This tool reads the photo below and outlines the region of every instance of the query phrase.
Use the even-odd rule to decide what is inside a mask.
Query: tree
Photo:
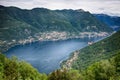
[[[53,72],[50,74],[49,73],[48,80],[71,80],[71,77],[66,69],[62,69],[64,70],[57,70]]]
[[[34,68],[28,63],[27,63],[23,61],[19,62],[19,72],[22,80],[47,80],[47,76],[45,74],[41,74]]]
[[[115,56],[114,61],[116,69],[116,72],[119,73],[120,76],[120,52],[117,52],[119,53]]]
[[[16,59],[12,58],[14,59],[7,59],[6,57],[4,67],[4,76],[5,80],[18,80],[18,74],[19,76],[18,71],[18,65],[16,61]]]
[[[3,75],[4,70],[4,66],[3,63],[0,62],[0,80],[3,80],[3,77],[4,73]]]
[[[3,75],[4,77],[3,71],[4,73],[4,68],[5,56],[4,55],[0,53],[0,80],[3,80]]]
[[[108,60],[105,60],[98,62],[92,65],[87,69],[86,74],[86,80],[108,80],[115,75],[115,69],[114,65],[112,65]]]

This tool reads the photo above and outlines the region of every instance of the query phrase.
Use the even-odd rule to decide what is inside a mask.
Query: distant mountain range
[[[104,14],[94,14],[94,16],[98,18],[100,21],[104,22],[104,23],[112,28],[114,28],[112,29],[116,31],[120,30],[120,17],[118,16],[111,16]]]
[[[88,36],[93,36],[91,37],[99,36],[99,34],[106,35],[114,31],[103,22],[99,21],[95,16],[88,12],[86,12],[80,9],[81,10],[70,10],[72,9],[66,10],[51,10],[43,8],[35,8],[31,10],[22,9],[15,7],[8,7],[0,6],[0,51],[6,50],[10,47],[19,44],[23,44],[35,41],[42,40],[55,40],[72,38],[76,38]]]

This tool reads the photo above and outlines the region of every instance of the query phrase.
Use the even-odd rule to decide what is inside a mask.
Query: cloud
[[[23,2],[34,1],[32,0],[0,0],[1,1],[12,2]]]
[[[112,15],[116,15],[120,16],[120,7],[119,9],[120,5],[120,0],[0,0],[0,4],[2,5],[9,6],[14,6],[19,7],[23,9],[30,9],[36,7],[42,7],[52,9],[52,10],[57,9],[83,9],[87,11],[90,11],[92,13],[103,13]]]

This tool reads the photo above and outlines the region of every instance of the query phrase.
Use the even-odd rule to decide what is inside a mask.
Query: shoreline
[[[42,34],[38,36],[39,35],[35,36],[29,36],[23,39],[18,39],[20,40],[15,39],[9,40],[0,40],[0,52],[5,52],[10,49],[10,48],[15,46],[18,45],[22,45],[35,42],[40,41],[53,41],[64,40],[76,38],[81,38],[81,39],[85,38],[89,38],[100,37],[108,36],[113,33],[101,32],[82,32],[78,34],[74,34],[65,32],[58,32],[54,31],[52,32],[42,33]]]
[[[79,52],[78,51],[77,49],[75,52],[71,53],[71,54],[68,59],[67,59],[63,61],[62,60],[61,67],[62,68],[71,69],[72,67],[72,63],[77,60]]]
[[[0,51],[1,52],[3,53],[8,51],[10,49],[16,46],[23,45],[30,44],[38,42],[53,41],[59,41],[64,40],[77,39],[81,39],[81,40],[85,39],[89,39],[89,40],[93,38],[105,37],[103,36],[99,36],[95,37],[90,37],[92,38],[86,37],[83,38],[79,37],[70,37],[62,39],[52,39],[46,40],[48,39],[42,40],[34,40],[30,42],[22,43],[17,43],[10,45],[8,45],[10,46],[2,51]]]
[[[60,64],[61,69],[66,68],[67,69],[71,69],[72,67],[72,63],[77,60],[77,59],[79,52],[80,48],[79,50],[77,50],[71,53],[69,57],[68,58],[68,59],[62,61]],[[99,40],[94,42],[94,43],[86,45],[89,46],[95,43],[100,41],[109,37],[113,34],[115,33],[112,33],[112,34],[103,38]],[[84,47],[83,46],[83,48],[84,48]],[[82,49],[82,48],[81,47],[81,49]]]
[[[64,68],[71,69],[72,67],[72,63],[77,60],[75,59],[78,59],[79,51],[79,50],[76,50],[71,53],[70,54],[67,59],[60,62],[60,69],[62,69],[62,66],[64,66]],[[76,39],[82,39],[80,38],[68,38],[66,39],[63,40]],[[33,43],[37,43],[38,42],[39,44],[39,41],[33,41],[35,42],[31,42],[31,44]],[[65,61],[66,61],[64,65],[61,66],[61,64]],[[44,40],[47,41],[53,41],[54,43],[54,40]],[[22,46],[26,45],[29,45],[30,43],[27,43]],[[64,39],[58,39],[60,40],[56,40],[56,41],[60,41]],[[87,39],[89,39],[88,36]],[[43,42],[41,41],[40,41],[41,43]],[[97,36],[97,38],[98,38],[98,37]],[[99,36],[99,38],[100,38],[100,37]],[[101,36],[101,38],[102,38],[102,37]],[[20,43],[20,45],[21,45],[21,44]],[[87,44],[87,46],[88,46],[88,45]],[[13,45],[13,47],[14,47],[14,46]],[[85,47],[86,47],[86,46],[85,45]],[[84,47],[83,46],[83,48],[84,48]]]

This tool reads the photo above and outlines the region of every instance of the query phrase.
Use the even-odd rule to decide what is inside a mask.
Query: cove
[[[95,38],[87,39],[89,38],[79,39],[70,39],[66,40],[52,41],[38,41],[36,42],[23,45],[18,45],[14,47],[13,47],[7,51],[6,50],[5,54],[9,59],[12,56],[16,56],[19,58],[17,59],[23,60],[28,62],[34,67],[37,69],[38,69],[39,72],[48,74],[49,73],[55,70],[60,68],[60,63],[64,60],[65,60],[69,57],[70,53],[74,52],[74,51],[82,48],[88,45],[87,43],[90,41],[94,41],[94,42],[101,39],[100,36],[99,38]]]

